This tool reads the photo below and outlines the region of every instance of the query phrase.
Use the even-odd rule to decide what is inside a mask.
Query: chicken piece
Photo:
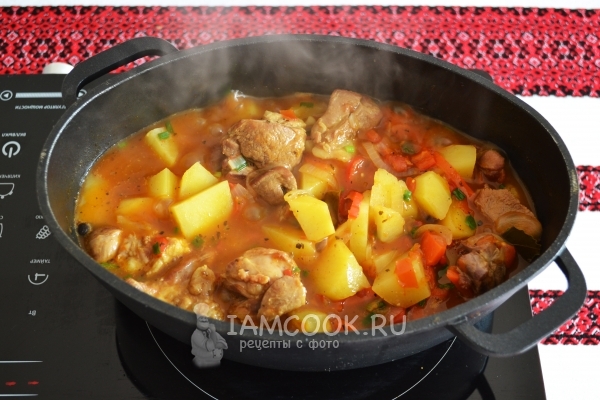
[[[171,268],[164,278],[165,281],[173,284],[185,282],[189,281],[194,271],[203,265],[212,263],[216,257],[217,253],[214,249],[206,251],[199,255],[197,254],[193,254],[183,257],[175,267]]]
[[[211,318],[223,321],[225,320],[225,314],[221,308],[218,304],[212,301],[208,301],[204,302],[199,302],[195,304],[193,308],[193,312],[198,316],[202,315]]]
[[[284,167],[278,166],[268,169],[263,169],[252,172],[247,177],[247,186],[254,195],[262,198],[268,203],[272,205],[285,204],[284,196],[286,192],[297,189],[297,182],[291,171]]]
[[[485,217],[494,222],[502,215],[509,212],[519,212],[534,217],[533,213],[526,207],[521,204],[517,198],[507,189],[500,189],[482,188],[475,194],[474,203]]]
[[[471,282],[471,286],[473,293],[478,294],[483,293],[495,287],[504,281],[507,276],[507,271],[513,267],[516,261],[516,251],[514,247],[504,241],[498,236],[491,234],[480,234],[461,242],[463,255],[458,258],[457,263],[460,271],[468,276],[467,280]]]
[[[188,242],[182,239],[168,237],[166,245],[160,252],[145,275],[148,278],[152,278],[164,272],[174,265],[175,262],[183,256],[191,251],[190,247]]]
[[[247,316],[253,317],[257,315],[260,305],[260,300],[256,298],[252,299],[239,298],[233,301],[228,309],[228,315],[235,315],[240,321],[244,321]]]
[[[300,307],[306,303],[306,290],[298,277],[290,276],[285,275],[281,278],[274,281],[266,291],[262,299],[260,308],[258,312],[259,317],[263,316],[269,321],[273,320],[275,317],[280,316],[295,309]]]
[[[215,287],[216,277],[214,273],[206,264],[202,266],[197,268],[193,273],[189,282],[188,289],[191,294],[197,295],[205,299],[209,299],[212,295]]]
[[[371,99],[354,92],[343,90],[335,90],[331,95],[327,109],[323,116],[319,118],[313,126],[311,132],[311,137],[317,145],[330,152],[350,141],[355,139],[359,131],[365,131],[374,128],[381,121],[383,114],[378,105]]]
[[[230,129],[227,137],[223,141],[223,153],[226,157],[224,164],[224,172],[232,171],[227,162],[236,158],[241,155],[258,169],[274,166],[283,166],[287,168],[291,168],[300,162],[305,145],[306,135],[303,120],[286,121],[278,113],[265,113],[266,120],[254,120],[244,119],[233,125]],[[281,119],[272,115],[278,114]]]
[[[151,246],[149,241],[149,237],[141,238],[131,233],[123,242],[118,251],[116,259],[117,264],[128,274],[135,275],[139,273],[145,269],[150,260],[150,255],[152,251]]]
[[[259,298],[273,281],[282,277],[285,270],[292,270],[297,266],[289,254],[278,250],[258,247],[247,251],[241,256],[237,258],[226,267],[226,271],[223,277],[225,286],[247,298]]]
[[[88,235],[87,245],[91,256],[99,263],[107,262],[114,258],[118,250],[121,243],[122,230],[110,227],[105,227],[94,230]]]
[[[128,283],[132,286],[141,291],[149,295],[154,296],[155,296],[158,290],[154,287],[148,284],[141,282],[139,282],[131,278],[129,278],[125,280]]]
[[[497,151],[493,149],[489,149],[484,151],[478,159],[477,164],[485,177],[491,181],[498,182],[503,182],[505,178],[505,173],[504,169],[505,161],[504,157]]]

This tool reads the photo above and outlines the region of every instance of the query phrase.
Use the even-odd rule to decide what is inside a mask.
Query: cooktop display
[[[404,359],[373,367],[337,372],[291,372],[246,366],[224,359],[219,367],[198,370],[192,363],[191,345],[176,341],[148,324],[119,303],[55,241],[39,210],[35,189],[35,176],[39,153],[49,131],[64,111],[60,91],[63,75],[0,76],[0,316],[0,397],[12,398],[38,396],[51,399],[91,398],[108,399],[397,399],[545,399],[544,387],[537,347],[517,357],[489,359],[468,348],[457,339],[452,339],[433,348]],[[530,318],[531,312],[527,288],[521,290],[491,316],[481,322],[483,328],[492,324],[494,332],[504,332]]]

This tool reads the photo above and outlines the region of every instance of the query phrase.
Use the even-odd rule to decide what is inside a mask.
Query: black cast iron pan
[[[64,79],[63,94],[69,108],[52,130],[43,148],[37,172],[38,199],[45,219],[59,242],[110,291],[124,304],[148,322],[176,339],[188,343],[195,328],[195,315],[151,297],[137,290],[101,267],[80,248],[74,229],[74,205],[81,183],[92,164],[110,147],[128,135],[172,114],[189,108],[206,106],[218,100],[225,90],[236,89],[253,96],[280,96],[299,91],[329,94],[335,89],[342,88],[362,93],[381,100],[399,100],[474,137],[495,143],[503,149],[530,192],[543,227],[542,254],[523,271],[487,293],[444,312],[408,323],[402,336],[393,334],[388,327],[381,331],[364,331],[357,334],[280,336],[277,332],[255,335],[247,329],[242,335],[227,322],[212,321],[228,343],[225,358],[253,365],[290,370],[331,370],[356,368],[388,362],[426,349],[455,335],[482,353],[495,356],[510,356],[527,350],[573,315],[583,303],[586,293],[585,281],[581,271],[564,245],[574,223],[578,202],[578,186],[575,168],[563,141],[547,121],[528,105],[476,74],[423,54],[375,42],[335,37],[302,35],[298,36],[270,36],[222,42],[182,51],[162,40],[153,38],[133,39],[81,63]],[[474,324],[501,304],[555,260],[567,278],[570,287],[550,308],[510,332],[492,335],[478,330]],[[76,94],[84,84],[127,62],[145,55],[163,56],[107,80],[76,101]],[[248,339],[261,339],[261,350],[247,348]],[[313,349],[314,341],[325,344],[325,348]],[[240,344],[245,341],[246,348],[240,352]]]

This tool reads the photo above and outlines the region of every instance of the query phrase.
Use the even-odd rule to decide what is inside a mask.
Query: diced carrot
[[[420,171],[424,171],[428,169],[433,167],[436,163],[435,159],[429,151],[424,150],[419,153],[411,157],[411,161]]]
[[[280,110],[279,113],[285,118],[289,120],[296,119],[298,119],[297,118],[294,111],[292,109],[289,109],[285,110]]]
[[[461,273],[457,266],[449,266],[446,272],[446,276],[451,282],[455,287],[462,297],[467,298],[472,298],[474,295],[471,287],[467,285],[467,283],[461,280]]]
[[[380,135],[374,130],[372,129],[366,132],[366,136],[367,140],[373,143],[379,143],[382,139],[381,135]]]
[[[388,164],[397,172],[403,172],[407,170],[408,168],[407,160],[402,155],[393,153],[388,155],[384,156],[384,161]]]
[[[505,264],[509,271],[513,269],[517,265],[516,260],[517,260],[515,247],[507,243],[503,243],[502,250],[504,258]]]
[[[411,256],[405,258],[399,259],[396,263],[395,273],[398,278],[400,282],[404,287],[411,288],[418,288],[418,283],[416,275],[413,268]]]
[[[421,246],[425,261],[426,266],[433,266],[439,263],[440,259],[444,256],[446,249],[446,243],[444,239],[439,235],[433,234],[429,231],[425,231],[422,237],[421,242]]]
[[[451,185],[460,189],[469,197],[474,194],[474,192],[460,175],[444,157],[440,152],[434,151],[433,156],[436,162],[436,164],[442,171],[445,177]]]
[[[407,177],[406,180],[406,184],[408,189],[413,193],[416,187],[416,183],[415,179],[411,177]]]
[[[291,269],[288,268],[283,270],[283,274],[287,276],[290,276],[294,275],[294,274]]]
[[[437,286],[437,284],[432,288],[431,289],[431,296],[443,300],[447,299],[449,295],[449,289],[443,289]]]

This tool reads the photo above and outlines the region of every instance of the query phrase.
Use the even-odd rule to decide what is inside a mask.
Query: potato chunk
[[[471,236],[475,234],[475,229],[472,229],[467,222],[467,217],[470,215],[461,208],[459,201],[455,200],[454,199],[445,218],[440,221],[440,224],[449,228],[452,234],[452,240],[463,239]]]
[[[370,285],[361,267],[348,247],[340,240],[330,240],[329,244],[323,251],[311,269],[308,277],[314,282],[317,293],[321,294],[333,300],[341,300],[356,294],[359,290],[370,287]]]
[[[388,243],[398,238],[404,232],[404,219],[400,213],[390,208],[379,206],[377,206],[372,209],[372,215],[376,226],[378,239],[384,243]]]
[[[161,127],[150,130],[145,137],[146,142],[159,157],[168,167],[172,167],[178,159],[178,149],[173,139],[173,135],[168,132],[166,128]]]
[[[196,162],[183,174],[179,191],[179,195],[180,199],[183,199],[200,192],[205,189],[216,184],[219,180],[198,162]]]
[[[448,183],[443,177],[433,171],[428,171],[415,178],[416,186],[413,195],[419,206],[427,213],[433,217],[440,220],[445,217],[452,202]]]
[[[351,236],[349,242],[349,246],[352,252],[358,261],[360,263],[364,264],[367,260],[369,224],[369,206],[371,194],[371,191],[365,191],[363,194],[363,198],[360,204],[358,216],[352,221],[351,230]]]
[[[300,172],[300,189],[306,191],[316,198],[322,199],[328,188],[327,182],[323,181],[313,175],[306,173]]]
[[[284,198],[288,203],[293,214],[302,228],[308,239],[312,241],[317,242],[334,233],[335,229],[330,214],[328,205],[324,202],[311,196],[306,192],[299,190],[294,190],[287,193]]]
[[[411,306],[424,299],[428,298],[431,294],[420,255],[416,257],[410,257],[411,261],[412,271],[417,283],[416,287],[403,285],[396,272],[396,264],[398,260],[409,257],[412,250],[393,262],[379,272],[373,284],[372,290],[387,302],[393,305],[406,308]]]
[[[155,199],[147,197],[141,197],[139,198],[131,198],[122,200],[116,210],[117,214],[129,217],[145,217],[143,215],[154,214],[154,207],[156,203]]]
[[[439,151],[448,162],[463,178],[468,179],[472,178],[474,168],[476,161],[476,154],[477,152],[475,146],[471,145],[451,145],[439,150]]]
[[[263,233],[269,240],[270,247],[293,254],[296,260],[304,262],[312,261],[316,256],[315,244],[307,239],[302,231],[291,227],[270,226],[266,225],[262,227]]]
[[[178,183],[178,177],[174,174],[167,168],[165,168],[154,176],[150,177],[148,182],[149,192],[150,195],[156,198],[173,198],[175,193],[176,188]]]
[[[230,215],[233,208],[233,202],[228,181],[223,181],[201,192],[171,206],[170,208],[182,234],[189,240],[193,239],[196,235],[206,235],[212,233],[217,230],[218,225],[222,224]]]

